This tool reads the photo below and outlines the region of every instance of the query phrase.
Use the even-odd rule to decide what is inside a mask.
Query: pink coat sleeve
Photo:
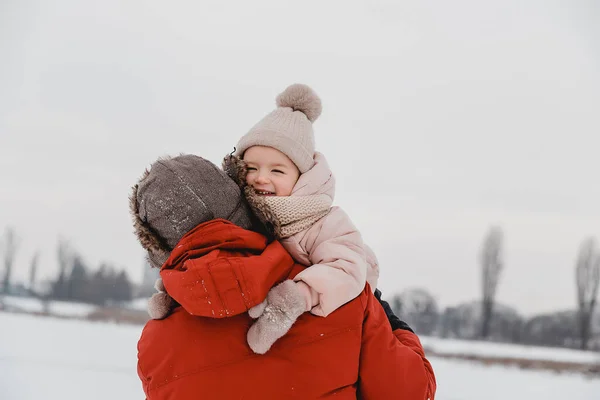
[[[296,276],[293,280],[305,282],[313,292],[313,298],[318,297],[318,303],[311,309],[311,313],[320,316],[326,316],[342,305],[355,298],[362,292],[365,287],[367,274],[367,264],[364,244],[360,234],[346,213],[338,207],[333,207],[331,212],[312,226],[302,238],[299,244],[305,250],[312,265]]]
[[[365,244],[365,251],[368,269],[367,272],[367,281],[372,289],[373,293],[377,287],[379,275],[379,263],[377,258],[374,252],[369,246]]]

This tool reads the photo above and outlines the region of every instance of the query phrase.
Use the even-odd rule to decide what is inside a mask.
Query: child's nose
[[[256,183],[263,184],[269,183],[268,177],[263,174],[259,174],[256,179]]]

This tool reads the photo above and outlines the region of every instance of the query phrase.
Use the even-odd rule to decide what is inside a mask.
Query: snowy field
[[[443,339],[435,337],[422,337],[421,341],[424,347],[434,352],[439,355],[459,355],[482,356],[493,358],[512,358],[555,361],[582,364],[600,365],[600,354],[589,351],[584,351],[572,349],[549,348],[503,343],[493,343],[478,341],[472,341],[448,339]]]
[[[68,317],[82,317],[87,315],[97,308],[96,306],[88,304],[72,302],[52,300],[47,302],[46,304],[39,299],[31,297],[22,297],[1,295],[0,300],[0,304],[7,309],[20,312],[33,313],[38,313],[47,312],[51,314]]]
[[[108,398],[121,399],[144,399],[136,373],[136,343],[142,327],[37,317],[0,312],[0,396],[1,400],[54,399],[66,400],[75,399],[104,400]],[[497,366],[483,366],[478,364],[431,358],[439,384],[437,400],[498,400],[502,399],[579,400],[600,399],[600,379],[588,379],[578,375],[558,374],[522,370]],[[459,344],[449,343],[450,348],[456,349]],[[495,345],[493,351],[500,351]]]

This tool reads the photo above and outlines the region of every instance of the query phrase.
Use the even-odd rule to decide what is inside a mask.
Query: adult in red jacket
[[[168,318],[147,322],[138,344],[138,373],[148,399],[314,399],[325,398],[348,399],[392,399],[421,400],[435,397],[435,377],[417,336],[393,316],[389,321],[383,308],[368,287],[356,298],[324,319],[304,312],[285,336],[277,341],[265,355],[254,354],[247,344],[246,335],[253,321],[246,312],[263,301],[273,286],[282,285],[305,267],[296,264],[279,243],[248,229],[257,227],[238,187],[225,173],[208,161],[196,156],[184,155],[175,158],[157,160],[134,188],[130,201],[135,230],[153,265],[160,266],[165,289],[176,303]],[[270,225],[268,210],[263,210],[260,220]]]

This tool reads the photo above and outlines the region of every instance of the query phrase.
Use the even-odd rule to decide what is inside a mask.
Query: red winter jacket
[[[324,398],[347,399],[388,399],[419,400],[433,398],[435,391],[435,377],[417,336],[408,331],[398,330],[392,332],[384,311],[367,287],[360,295],[325,318],[304,313],[286,335],[277,341],[265,355],[255,355],[246,343],[246,334],[252,322],[246,311],[263,300],[271,286],[293,276],[305,268],[296,264],[278,242],[267,243],[264,236],[241,228],[223,220],[215,220],[198,226],[182,238],[161,270],[161,275],[167,291],[181,305],[165,320],[152,320],[147,323],[138,344],[138,373],[148,400],[227,399],[319,399]]]

